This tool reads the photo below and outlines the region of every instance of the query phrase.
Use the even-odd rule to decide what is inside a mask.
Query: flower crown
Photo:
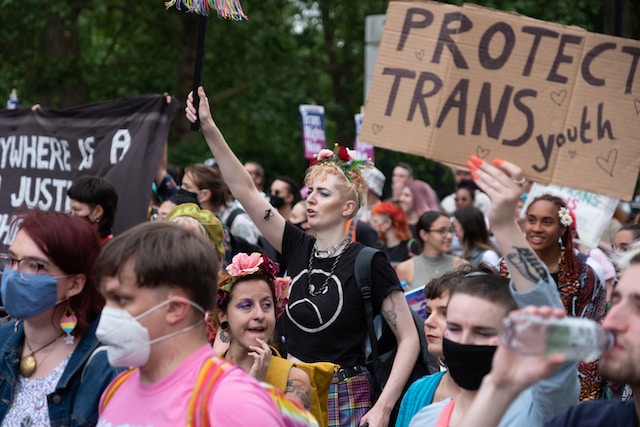
[[[265,255],[255,252],[250,255],[243,253],[239,253],[234,256],[231,263],[226,267],[226,271],[220,279],[220,285],[217,294],[217,305],[220,306],[226,299],[230,293],[234,284],[243,276],[258,275],[273,283],[275,292],[275,309],[277,318],[284,312],[284,308],[288,303],[288,292],[291,281],[291,277],[275,277],[279,270],[278,265]]]
[[[349,181],[352,182],[348,171],[355,169],[362,170],[366,168],[373,168],[374,164],[369,157],[367,160],[357,159],[355,151],[335,143],[333,150],[326,148],[319,151],[310,162],[311,166],[319,163],[323,165],[327,165],[333,163],[341,169]]]
[[[564,207],[561,207],[558,212],[560,222],[563,226],[568,227],[572,225],[573,221],[573,219],[570,212],[568,208]]]

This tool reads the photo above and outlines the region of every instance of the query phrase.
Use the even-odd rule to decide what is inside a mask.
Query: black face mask
[[[492,364],[492,359],[498,346],[482,345],[469,345],[457,343],[443,337],[443,347],[444,359],[452,378],[462,389],[475,391],[479,389],[483,378],[490,372]]]
[[[190,192],[183,188],[179,188],[176,194],[169,199],[177,205],[185,203],[194,203],[200,206],[198,199],[198,192]]]
[[[276,194],[272,194],[271,196],[270,194],[270,203],[274,208],[278,209],[282,207],[285,203],[285,199],[281,197]]]

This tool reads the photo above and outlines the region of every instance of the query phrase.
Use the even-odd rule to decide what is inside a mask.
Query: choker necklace
[[[322,294],[326,293],[330,279],[334,274],[336,268],[340,260],[342,255],[346,252],[352,241],[347,236],[345,240],[341,241],[338,245],[334,246],[334,252],[342,245],[346,242],[346,246],[338,255],[334,261],[332,265],[330,273],[328,274],[321,287],[316,290],[315,285],[311,284],[311,280],[312,264],[314,258],[314,254],[317,254],[317,251],[314,244],[314,250],[311,252],[309,260],[308,269],[307,279],[308,285],[307,290],[311,296],[318,296]],[[324,251],[328,252],[330,248]]]
[[[335,245],[330,247],[326,249],[318,249],[317,244],[317,240],[314,244],[313,250],[314,252],[314,256],[318,258],[328,258],[335,254],[340,247],[350,241],[350,236],[345,236],[345,238]]]
[[[32,350],[25,336],[24,342],[30,353],[30,354],[21,358],[19,368],[21,376],[28,378],[34,373],[37,368],[37,362],[34,354],[48,347],[57,342],[58,339],[64,335],[64,332],[55,338],[47,344],[35,350]]]

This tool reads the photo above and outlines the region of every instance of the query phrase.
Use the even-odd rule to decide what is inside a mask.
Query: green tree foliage
[[[364,24],[366,15],[384,13],[388,2],[381,0],[340,0],[324,1],[302,0],[241,0],[249,21],[236,22],[210,17],[208,23],[203,79],[218,124],[241,160],[258,160],[268,172],[268,180],[282,173],[301,180],[307,161],[303,158],[299,104],[316,103],[326,107],[327,141],[352,145],[355,135],[352,115],[359,111],[363,102],[364,70]],[[165,10],[162,0],[139,2],[119,0],[0,0],[0,22],[3,34],[0,45],[3,60],[0,69],[0,94],[8,95],[12,87],[17,88],[22,106],[39,103],[46,108],[63,108],[140,94],[170,92],[182,103],[191,88],[199,17],[173,9]],[[640,9],[631,7],[632,0],[478,0],[477,4],[524,14],[545,20],[580,26],[592,31],[613,33],[615,27],[615,4],[623,5],[622,34],[626,37],[639,38]],[[183,167],[211,156],[200,134],[191,131],[180,109],[173,124],[169,142],[169,160]],[[399,161],[406,161],[413,165],[418,177],[439,185],[440,193],[451,191],[452,180],[447,168],[421,158],[378,150],[376,156],[381,169],[390,174],[392,165]]]

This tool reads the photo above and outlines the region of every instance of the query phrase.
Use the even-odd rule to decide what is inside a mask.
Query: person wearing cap
[[[167,214],[166,219],[193,230],[208,238],[212,243],[218,256],[218,263],[222,269],[225,257],[224,236],[222,224],[218,218],[210,211],[201,209],[196,203],[183,203],[175,207]],[[189,221],[190,218],[197,222]]]
[[[359,220],[368,222],[375,227],[375,226],[371,221],[371,208],[376,204],[380,202],[383,194],[383,190],[386,179],[385,175],[378,169],[375,167],[368,168],[363,171],[363,175],[368,188],[367,195],[366,205],[361,208],[359,216]]]

